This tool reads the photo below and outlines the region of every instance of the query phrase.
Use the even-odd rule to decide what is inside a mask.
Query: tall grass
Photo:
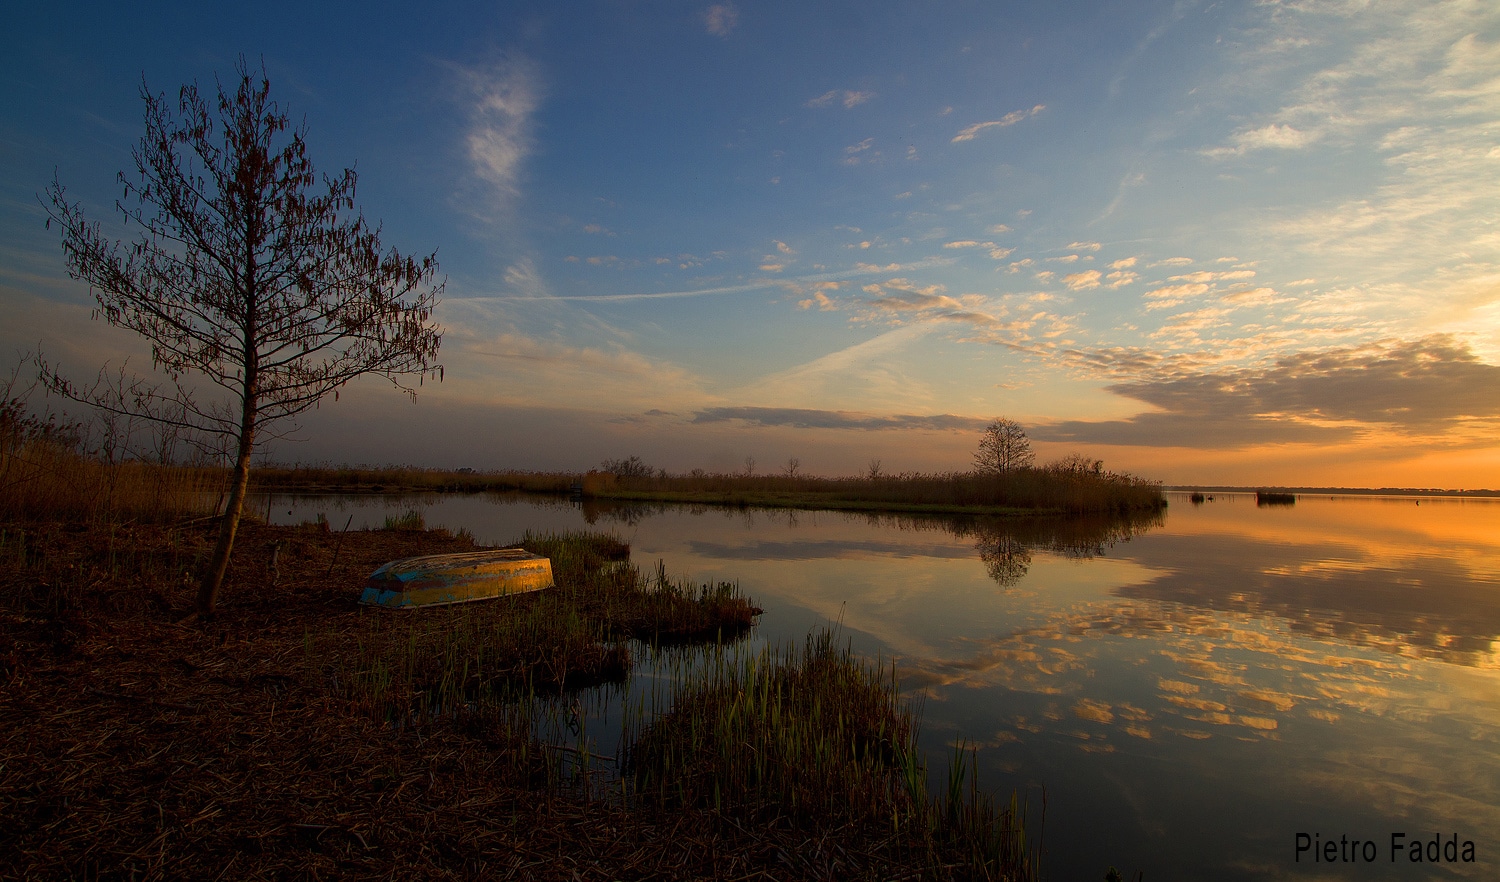
[[[527,533],[520,544],[527,550],[550,558],[560,591],[601,621],[612,636],[636,638],[656,645],[693,643],[738,637],[748,631],[761,611],[731,582],[698,584],[688,580],[669,577],[660,561],[650,575],[627,562],[629,547],[625,543],[597,533]]]
[[[607,476],[584,485],[585,494],[608,498],[655,498],[751,505],[795,505],[803,507],[921,509],[1011,508],[1073,514],[1107,514],[1160,509],[1166,505],[1159,483],[1128,474],[1059,468],[1028,468],[995,475],[956,472],[932,474],[913,473],[869,478],[837,478],[706,474],[629,477]]]
[[[727,505],[896,510],[1016,509],[1071,514],[1108,514],[1164,508],[1160,483],[1129,474],[1071,467],[1067,462],[1039,468],[1026,468],[999,475],[959,472],[830,478],[805,476],[692,473],[680,475],[642,469],[623,475],[594,471],[587,473],[478,472],[400,467],[267,466],[254,471],[251,482],[258,491],[281,490],[366,492],[423,491],[450,492],[524,492],[560,495],[576,492],[587,498],[671,501]]]
[[[568,473],[456,470],[406,466],[355,466],[270,464],[253,469],[251,477],[252,490],[259,492],[279,490],[315,490],[329,492],[521,492],[567,494],[578,476]]]
[[[903,842],[920,864],[963,867],[973,879],[1035,878],[1037,858],[1028,841],[1024,813],[1014,797],[1003,807],[978,790],[974,753],[958,743],[944,791],[930,795],[926,769],[916,742],[916,715],[901,699],[893,670],[869,663],[836,644],[832,630],[811,633],[804,646],[730,658],[721,652],[702,676],[679,686],[670,698],[671,708],[623,739],[627,782],[635,799],[661,805],[705,808],[760,825],[784,820],[813,828],[875,831],[885,840]]]
[[[13,399],[0,404],[0,520],[53,520],[92,523],[164,522],[213,512],[224,481],[224,472],[213,468],[157,464],[133,460],[110,462],[113,452],[88,451],[78,426],[62,425],[27,415],[22,402]]]

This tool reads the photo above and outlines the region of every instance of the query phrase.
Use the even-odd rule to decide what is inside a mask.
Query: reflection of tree
[[[1019,583],[1029,570],[1031,555],[1029,548],[1012,536],[1000,535],[991,540],[982,537],[976,544],[989,576],[1003,588],[1010,588]]]
[[[988,573],[1002,588],[1014,588],[1028,573],[1033,551],[1045,551],[1076,559],[1088,559],[1105,554],[1106,549],[1162,524],[1165,519],[1159,513],[1111,518],[1044,518],[948,519],[942,527],[960,537],[972,537]],[[913,524],[909,528],[932,528]]]

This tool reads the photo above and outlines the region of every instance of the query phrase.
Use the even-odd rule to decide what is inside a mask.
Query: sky
[[[1042,462],[1075,452],[1168,484],[1500,488],[1500,7],[1492,2],[701,2],[439,3],[420,4],[27,4],[8,13],[0,64],[0,353],[8,370],[36,349],[82,380],[107,363],[150,367],[145,343],[94,318],[88,285],[71,279],[38,195],[56,178],[110,236],[130,237],[113,205],[144,128],[141,88],[173,96],[184,83],[230,82],[241,54],[268,74],[273,98],[306,126],[310,155],[322,172],[358,171],[357,205],[403,254],[436,253],[444,275],[442,383],[425,382],[413,404],[378,378],[355,383],[262,453],[278,461],[579,470],[632,454],[666,470],[783,472],[793,457],[807,474],[967,470],[984,425],[1000,415],[1023,423]]]

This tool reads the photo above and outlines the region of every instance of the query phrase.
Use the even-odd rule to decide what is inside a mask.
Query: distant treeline
[[[524,492],[566,494],[581,480],[582,474],[550,472],[450,470],[409,466],[284,465],[272,464],[258,467],[251,472],[251,488],[255,491],[282,490],[304,492]]]
[[[1270,488],[1264,487],[1182,485],[1162,489],[1181,492],[1194,491],[1208,493],[1243,493],[1272,492],[1297,495],[1316,496],[1320,495],[1437,497],[1500,497],[1500,490],[1480,489],[1396,488],[1389,487],[1381,488],[1279,487]]]
[[[1001,474],[958,473],[877,475],[873,477],[821,477],[709,473],[698,469],[684,475],[643,468],[623,475],[612,472],[564,473],[451,471],[405,467],[370,468],[290,466],[271,465],[252,472],[252,488],[262,491],[341,492],[522,492],[576,495],[593,498],[751,506],[933,512],[1007,509],[1074,514],[1156,510],[1166,506],[1159,484],[1133,475],[1062,466],[1017,469]]]

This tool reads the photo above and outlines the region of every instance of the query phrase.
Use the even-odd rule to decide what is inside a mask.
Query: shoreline
[[[525,546],[550,543],[559,587],[482,603],[399,611],[359,606],[359,588],[372,569],[395,558],[477,548],[472,535],[414,527],[339,532],[321,524],[278,526],[245,520],[216,619],[180,625],[195,593],[191,576],[209,556],[215,536],[211,523],[186,517],[175,523],[28,521],[0,522],[0,556],[11,562],[0,604],[0,761],[0,811],[13,820],[0,837],[0,875],[27,878],[118,876],[392,877],[420,871],[472,878],[512,873],[537,879],[606,878],[947,878],[968,860],[1018,861],[1021,879],[1036,875],[1026,842],[986,840],[986,829],[950,830],[926,803],[898,802],[902,835],[891,834],[892,808],[829,795],[821,814],[789,815],[752,789],[741,806],[653,801],[633,788],[629,804],[590,795],[588,774],[578,777],[575,748],[538,741],[529,723],[531,702],[618,678],[625,638],[657,633],[667,646],[725,626],[700,627],[667,606],[724,606],[734,619],[754,610],[732,585],[678,585],[616,565],[624,544],[578,534],[526,537]],[[854,793],[900,793],[881,782],[901,767],[857,753],[843,779]],[[702,756],[703,746],[670,733],[703,731],[702,720],[650,717],[660,747]],[[773,659],[767,670],[788,672],[758,689],[777,695],[833,662],[820,657],[799,667]],[[895,707],[892,688],[873,681],[875,708]],[[713,693],[702,694],[702,714],[727,705]],[[599,672],[579,667],[602,644]],[[780,745],[789,737],[776,726],[757,726]],[[791,726],[818,734],[815,714]],[[754,693],[730,679],[727,695]],[[975,847],[1002,849],[1000,858],[982,857]]]

